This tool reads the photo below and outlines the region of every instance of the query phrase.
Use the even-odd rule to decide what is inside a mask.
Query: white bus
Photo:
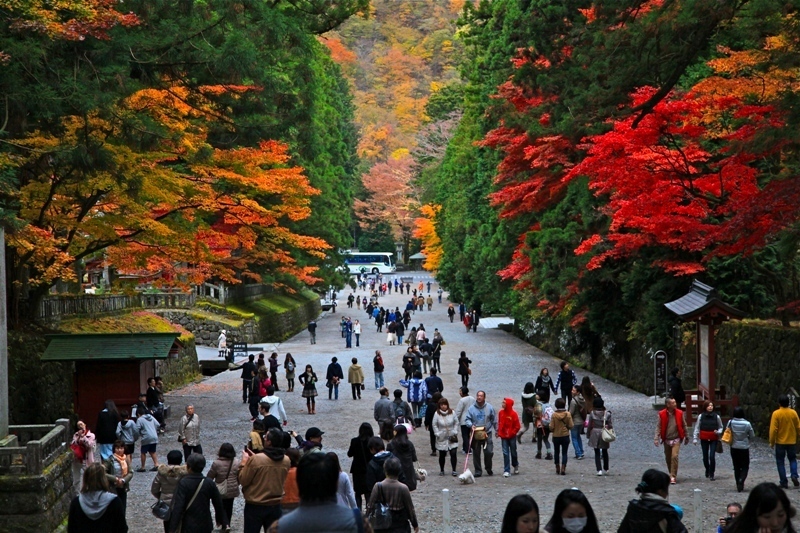
[[[344,258],[350,274],[386,274],[396,272],[396,267],[392,259],[393,253],[385,252],[345,252]]]

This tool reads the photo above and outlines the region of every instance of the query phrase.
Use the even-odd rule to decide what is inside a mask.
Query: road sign
[[[667,392],[667,355],[665,351],[660,350],[655,353],[653,358],[654,362],[654,387],[656,396]]]

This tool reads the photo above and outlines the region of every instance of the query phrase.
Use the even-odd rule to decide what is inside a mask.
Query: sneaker
[[[602,470],[598,470],[597,472],[597,476],[603,476],[603,472]]]
[[[452,475],[453,477],[457,477],[458,475],[457,471],[452,471]]]
[[[785,489],[789,489],[788,482],[786,483],[782,483],[780,484],[780,488]]]
[[[158,470],[158,466],[155,466],[150,469],[151,472],[157,472]]]
[[[541,453],[537,453],[535,456],[536,459],[541,459],[542,457]]]
[[[796,487],[800,486],[800,479],[797,478],[799,477],[792,477],[791,480],[792,480],[792,484]]]
[[[514,475],[519,474],[519,467],[517,466],[518,467],[514,467]]]
[[[606,476],[608,475],[608,470],[603,470],[603,475]]]
[[[488,469],[486,471],[488,476],[493,476],[493,471]]]
[[[437,452],[436,451],[432,451],[430,455],[431,456],[436,456],[437,454]]]
[[[506,471],[506,472],[503,473],[503,477],[506,478],[510,477],[510,473]]]
[[[548,452],[545,457],[546,460],[552,460],[553,458],[553,454]]]
[[[477,478],[482,477],[482,472],[479,471],[474,473],[474,477]]]
[[[714,474],[710,474],[709,476],[709,480],[714,482],[715,478]]]
[[[136,471],[137,472],[139,473],[146,472],[146,469],[144,468],[137,468]]]
[[[438,475],[443,476],[445,475],[445,472],[444,471],[440,471],[440,474]]]
[[[670,484],[674,485],[678,483],[677,482],[676,478],[671,476],[670,479]]]
[[[584,458],[584,456],[582,455],[575,458],[578,460],[583,460]]]

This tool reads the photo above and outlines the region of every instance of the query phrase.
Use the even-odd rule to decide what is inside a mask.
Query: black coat
[[[224,525],[229,525],[227,516],[223,506],[222,499],[215,483],[201,474],[190,473],[182,478],[177,485],[172,502],[172,511],[169,524],[169,531],[176,532],[182,520],[181,531],[196,533],[212,533],[214,526],[210,510],[209,503],[213,504],[215,511],[215,522]],[[186,508],[201,482],[203,485],[190,508]]]
[[[660,500],[640,499],[630,501],[626,514],[618,529],[618,533],[662,533],[661,523],[666,526],[666,531],[672,533],[686,533],[687,529],[682,523],[675,509],[666,502]]]
[[[352,458],[352,463],[350,471],[353,477],[353,489],[356,494],[368,494],[366,478],[367,468],[368,463],[372,460],[373,454],[368,450],[367,441],[356,438],[351,439],[348,451],[347,456]]]
[[[116,430],[119,420],[115,414],[104,410],[99,413],[95,430],[96,442],[99,444],[113,444],[117,439],[116,434]]]
[[[102,516],[96,520],[92,520],[86,516],[81,507],[78,495],[71,502],[69,510],[67,533],[89,533],[93,532],[112,533],[128,533],[128,528],[125,516],[125,510],[121,500],[117,497],[111,502]]]
[[[670,395],[674,398],[679,405],[683,403],[685,400],[686,395],[682,386],[682,379],[676,376],[671,376],[668,381],[669,385],[669,391]]]

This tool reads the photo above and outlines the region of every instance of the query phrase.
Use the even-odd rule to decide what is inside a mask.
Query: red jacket
[[[497,435],[503,439],[514,439],[521,428],[519,417],[513,408],[514,401],[510,398],[504,398],[506,408],[499,411],[498,416],[498,424]]]
[[[686,431],[683,411],[676,408],[675,411],[678,433],[681,440],[685,439],[686,435]],[[664,409],[659,412],[660,424],[660,436],[662,441],[666,441],[666,433],[668,422],[668,409]]]

